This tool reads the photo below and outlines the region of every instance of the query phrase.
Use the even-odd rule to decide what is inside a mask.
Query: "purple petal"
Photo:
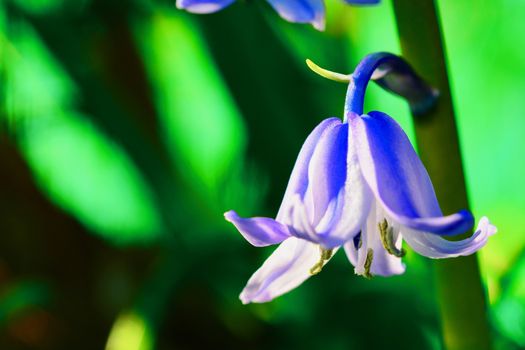
[[[177,8],[181,9],[185,9],[186,11],[198,14],[204,14],[216,12],[220,10],[234,2],[234,0],[177,0],[176,3]]]
[[[347,172],[348,128],[348,124],[339,123],[326,130],[318,141],[309,163],[308,172],[308,186],[303,200],[311,220],[312,225],[316,226],[325,214],[328,208],[337,197],[340,191],[344,188]]]
[[[343,245],[346,242],[356,236],[364,224],[369,211],[371,200],[373,196],[362,175],[355,149],[355,143],[350,133],[344,132],[347,139],[347,145],[342,144],[337,147],[347,146],[344,184],[337,184],[340,189],[336,198],[331,200],[330,204],[326,210],[324,216],[316,226],[320,243],[327,248]],[[327,158],[328,162],[334,164],[335,160]],[[334,173],[334,171],[330,171],[328,174]]]
[[[361,233],[361,240],[360,247],[356,245],[354,241],[347,242],[344,246],[345,251],[350,262],[354,265],[356,274],[361,275],[365,275],[365,263],[369,248],[373,251],[372,263],[369,271],[372,275],[379,276],[389,276],[403,274],[405,270],[405,266],[402,262],[400,258],[389,253],[384,247],[381,241],[378,224],[385,219],[386,214],[378,202],[373,204],[365,225]],[[401,237],[399,234],[399,228],[394,226],[393,238],[397,249],[401,250]]]
[[[224,214],[226,220],[232,223],[239,231],[248,242],[255,246],[260,247],[280,243],[289,237],[290,235],[287,227],[272,219],[263,217],[246,218],[242,218],[234,211],[229,211]]]
[[[380,0],[343,0],[346,2],[350,4],[364,5],[368,5],[379,4],[380,2]]]
[[[308,186],[308,169],[309,163],[319,140],[326,131],[341,123],[338,118],[328,118],[330,119],[323,120],[308,136],[301,149],[291,174],[289,182],[283,198],[281,206],[275,220],[286,224],[286,219],[289,215],[290,207],[293,197],[297,194],[302,201]]]
[[[292,223],[288,227],[292,235],[298,238],[304,239],[311,242],[315,243],[319,243],[318,236],[312,224],[304,204],[300,199],[299,195],[295,195],[291,202],[289,217],[285,220]]]
[[[461,210],[456,213],[447,216],[418,218],[409,218],[399,217],[395,218],[401,223],[416,230],[429,232],[440,235],[455,235],[466,232],[472,228],[474,221],[474,219],[470,211],[466,210]]]
[[[401,234],[407,243],[415,251],[420,254],[430,258],[450,258],[460,256],[466,256],[474,253],[485,245],[489,237],[497,232],[496,228],[486,217],[482,217],[474,234],[470,237],[466,239],[458,241],[450,241],[435,235],[408,229],[409,230],[402,230]]]
[[[281,17],[290,22],[299,23],[311,23],[317,30],[324,30],[325,22],[325,9],[323,0],[267,0],[270,4]]]
[[[351,155],[348,151],[349,140],[348,135],[348,124],[339,121],[326,129],[318,139],[308,165],[308,174],[307,189],[301,202],[300,196],[296,194],[292,200],[286,201],[290,209],[279,217],[283,223],[288,225],[293,235],[322,245],[326,248],[332,248],[342,245],[358,233],[368,210],[368,200],[372,197],[358,167],[357,157],[352,147]]]
[[[443,217],[431,182],[427,172],[403,130],[394,120],[385,114],[378,112],[372,112],[368,115],[358,116],[354,114],[349,116],[351,125],[352,135],[356,138],[357,151],[364,178],[389,215],[399,223],[414,229],[441,235],[454,235],[465,232],[473,226],[473,218],[469,211],[460,211],[454,214]]]
[[[311,276],[309,271],[316,263],[319,259],[319,249],[317,245],[294,237],[291,237],[283,242],[264,263],[252,276],[249,280],[246,286],[240,295],[241,301],[245,304],[253,302],[261,303],[269,301],[297,287]]]

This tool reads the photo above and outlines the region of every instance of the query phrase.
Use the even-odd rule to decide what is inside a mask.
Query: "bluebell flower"
[[[268,2],[282,18],[290,22],[299,23],[309,23],[319,30],[324,30],[325,22],[325,6],[323,0],[267,0]],[[193,13],[203,14],[216,12],[232,4],[235,0],[176,0],[176,6],[180,9],[184,9]],[[350,4],[377,4],[381,0],[344,0]]]
[[[441,237],[461,234],[471,229],[474,223],[473,215],[465,209],[447,216],[443,215],[427,172],[405,133],[396,121],[384,113],[375,111],[363,115],[363,102],[365,89],[372,75],[383,69],[383,73],[379,74],[382,85],[407,97],[419,95],[409,91],[411,86],[422,86],[421,81],[402,64],[397,56],[381,53],[367,56],[354,72],[349,86],[345,108],[345,119],[331,118],[322,121],[309,135],[301,149],[294,167],[280,208],[275,219],[262,217],[243,218],[233,211],[225,212],[225,218],[234,224],[247,241],[257,247],[281,244],[249,280],[240,297],[243,303],[268,301],[291,290],[322,269],[324,265],[342,246],[357,275],[369,276],[388,276],[402,274],[406,269],[401,259],[405,253],[402,247],[403,239],[415,252],[430,258],[448,258],[472,254],[485,245],[489,237],[497,231],[484,216],[471,237],[456,242]],[[403,67],[390,76],[405,74],[401,78],[408,85],[402,86],[385,77],[393,67]],[[429,104],[423,100],[436,97],[430,89],[418,101],[413,98],[412,105]]]

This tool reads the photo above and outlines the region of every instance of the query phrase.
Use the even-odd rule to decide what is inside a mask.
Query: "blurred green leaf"
[[[9,113],[23,152],[40,186],[50,199],[72,214],[93,231],[117,243],[145,242],[156,238],[161,231],[161,225],[148,187],[140,173],[120,146],[109,140],[82,115],[73,111],[71,106],[74,101],[74,85],[28,25],[19,22],[11,38],[19,55],[11,63],[7,89]]]
[[[5,325],[14,318],[33,307],[41,307],[50,302],[50,292],[49,288],[44,282],[38,281],[24,280],[4,286],[0,292],[0,325]]]
[[[196,184],[206,186],[209,190],[217,187],[235,162],[239,162],[245,143],[245,130],[241,116],[207,50],[196,27],[183,16],[158,13],[149,22],[137,27],[138,37],[145,53],[145,62],[153,83],[156,104],[166,135],[166,139],[176,163],[178,163],[186,177]]]
[[[31,126],[26,129],[22,143],[22,148],[39,183],[55,202],[71,213],[92,230],[117,243],[133,243],[150,241],[158,237],[161,231],[160,222],[154,207],[151,194],[145,182],[130,160],[120,147],[108,140],[80,115],[61,113],[57,110],[52,117],[48,118],[44,115],[33,121]]]

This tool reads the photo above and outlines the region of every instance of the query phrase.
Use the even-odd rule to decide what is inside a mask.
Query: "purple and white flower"
[[[402,274],[406,269],[401,259],[404,254],[402,247],[403,240],[416,252],[429,258],[447,258],[470,255],[484,246],[490,236],[497,232],[485,216],[479,222],[477,229],[471,237],[457,241],[450,241],[442,237],[461,234],[471,229],[474,223],[473,215],[465,209],[444,217],[437,200],[433,186],[426,170],[405,133],[396,121],[387,115],[376,111],[366,114],[362,113],[364,92],[374,70],[384,61],[399,58],[388,54],[374,54],[364,59],[354,73],[347,97],[345,120],[330,118],[323,121],[309,135],[301,149],[289,181],[281,206],[275,219],[262,217],[242,218],[233,211],[225,212],[225,218],[234,224],[247,241],[256,247],[281,244],[250,279],[240,296],[243,303],[268,301],[291,290],[319,271],[337,250],[342,246],[357,275],[372,276],[388,276]]]

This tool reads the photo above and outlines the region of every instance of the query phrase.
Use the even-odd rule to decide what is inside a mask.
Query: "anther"
[[[398,249],[395,245],[394,239],[393,228],[389,227],[388,223],[386,219],[382,220],[384,221],[378,223],[378,226],[380,234],[380,238],[383,245],[385,249],[388,253],[392,255],[400,258],[406,255],[406,251],[403,249]]]
[[[372,278],[373,276],[371,273],[371,267],[373,260],[374,251],[370,248],[368,248],[366,257],[364,265],[364,270],[363,276],[368,279]]]
[[[321,272],[324,265],[326,261],[327,261],[332,257],[333,251],[332,249],[325,249],[320,246],[319,245],[320,252],[320,256],[319,260],[309,271],[311,275],[315,275]]]

